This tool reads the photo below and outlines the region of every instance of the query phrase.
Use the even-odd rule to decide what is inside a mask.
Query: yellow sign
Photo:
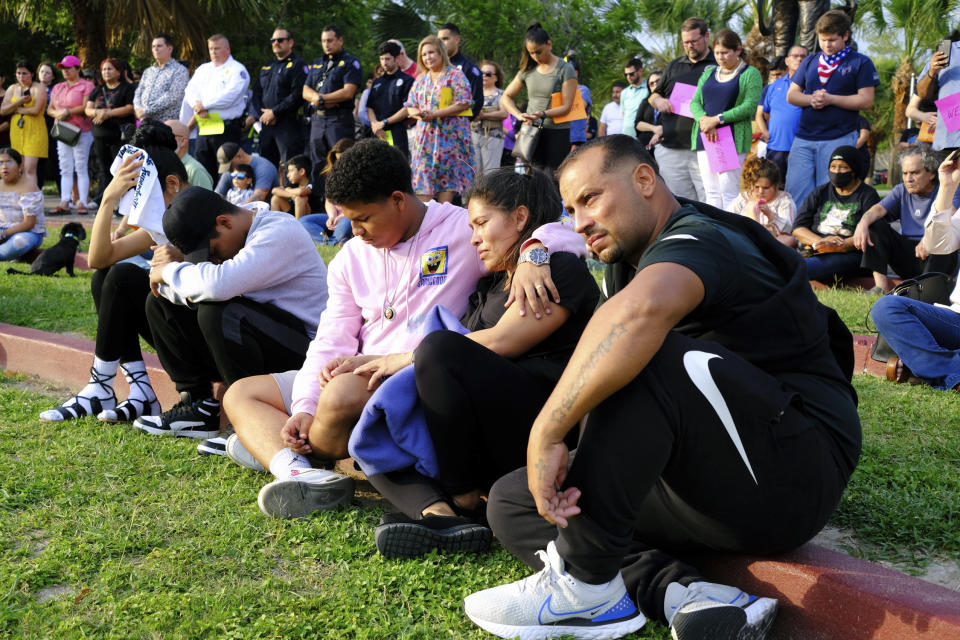
[[[223,133],[225,129],[224,122],[217,112],[208,112],[208,117],[204,118],[197,115],[196,119],[198,126],[198,133],[200,136],[213,135],[219,135]]]

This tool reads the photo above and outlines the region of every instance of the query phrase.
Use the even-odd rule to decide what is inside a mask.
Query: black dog
[[[29,273],[22,272],[12,268],[7,269],[8,274],[51,276],[63,267],[70,277],[75,277],[74,266],[75,258],[80,242],[86,238],[86,233],[84,228],[80,223],[72,222],[64,225],[60,232],[60,240],[53,246],[45,250],[33,262]]]

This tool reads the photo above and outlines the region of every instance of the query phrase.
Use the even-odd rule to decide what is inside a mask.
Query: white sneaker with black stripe
[[[220,427],[220,404],[217,400],[210,398],[194,401],[189,392],[182,391],[180,402],[170,409],[158,416],[141,416],[134,421],[133,426],[146,433],[153,435],[171,435],[177,437],[186,437],[203,439],[216,437],[219,433]]]
[[[201,455],[226,456],[226,445],[227,439],[223,437],[218,437],[203,439],[197,446],[198,453]]]
[[[668,585],[664,601],[664,611],[674,640],[696,640],[707,638],[714,640],[763,640],[767,635],[774,621],[778,605],[777,600],[750,595],[735,587],[705,582],[694,582],[686,587],[675,582]]]

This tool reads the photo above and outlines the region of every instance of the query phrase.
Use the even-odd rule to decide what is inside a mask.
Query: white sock
[[[301,454],[299,454],[288,448],[283,448],[271,460],[269,466],[270,472],[279,480],[286,480],[290,478],[293,470],[306,469],[312,468],[312,466],[307,458]]]
[[[113,396],[112,386],[116,373],[119,364],[119,360],[109,361],[105,361],[95,356],[93,365],[91,378],[87,385],[79,391],[77,395],[87,397],[108,398]]]
[[[146,370],[144,360],[139,361],[125,362],[120,366],[124,373],[130,389],[128,399],[135,399],[150,403],[156,400],[156,396],[153,390],[148,376]]]

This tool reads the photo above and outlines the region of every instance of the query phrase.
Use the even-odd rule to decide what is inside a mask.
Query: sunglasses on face
[[[283,37],[279,38],[271,38],[269,42],[274,43],[284,42],[290,39],[289,37]]]
[[[485,77],[494,77],[496,74],[493,72],[484,72],[481,74]]]
[[[238,179],[236,178],[242,179],[246,178],[246,174],[242,172],[234,172],[232,173],[231,174],[231,178]]]

